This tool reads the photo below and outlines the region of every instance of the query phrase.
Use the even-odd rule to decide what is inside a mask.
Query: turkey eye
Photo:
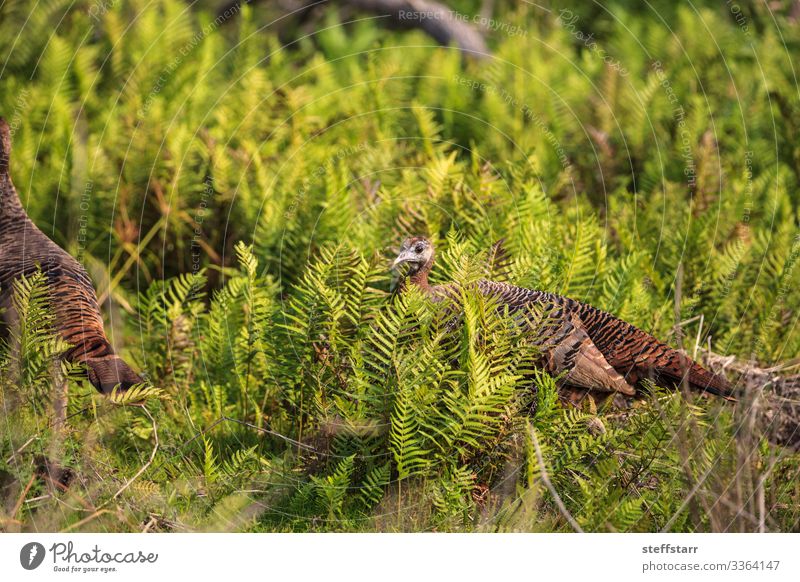
[[[423,250],[423,246],[421,245],[419,245],[415,247],[414,251],[418,254],[422,252]]]

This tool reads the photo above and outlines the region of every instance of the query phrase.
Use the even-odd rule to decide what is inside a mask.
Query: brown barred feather
[[[58,332],[71,346],[63,357],[68,361],[86,364],[88,380],[101,392],[110,393],[116,385],[123,390],[144,381],[123,359],[116,355],[104,332],[103,321],[92,282],[82,265],[42,233],[28,217],[12,182],[9,170],[11,139],[8,123],[0,116],[0,306],[4,307],[3,319],[6,327],[14,325],[16,317],[11,308],[11,294],[13,290],[13,281],[22,276],[31,276],[40,269],[46,278]]]
[[[476,285],[482,294],[496,298],[513,314],[520,314],[522,321],[529,321],[528,314],[533,310],[543,312],[545,323],[536,329],[546,356],[544,364],[552,374],[563,374],[566,383],[576,387],[634,395],[636,385],[646,378],[658,383],[677,388],[686,380],[691,388],[733,400],[731,387],[727,380],[703,368],[682,353],[663,343],[648,333],[608,313],[576,300],[547,292],[523,288],[495,281],[481,280]],[[398,261],[411,264],[410,281],[440,300],[451,300],[458,295],[452,284],[431,287],[428,283],[428,275],[434,262],[433,247],[427,239],[416,237],[404,242]],[[415,261],[414,250],[424,246],[419,260]]]

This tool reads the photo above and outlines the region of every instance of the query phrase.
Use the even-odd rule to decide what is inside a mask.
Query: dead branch
[[[769,367],[761,367],[754,362],[740,360],[733,356],[723,356],[707,350],[701,350],[701,358],[707,367],[718,374],[735,377],[737,385],[742,392],[761,400],[757,422],[760,429],[764,431],[771,442],[794,449],[800,448],[800,374],[785,375],[786,371],[798,367],[796,360]]]
[[[277,3],[281,9],[296,18],[305,19],[310,11],[320,6],[331,5],[339,5],[375,15],[379,18],[384,18],[394,26],[402,28],[418,28],[424,31],[443,46],[456,45],[465,56],[478,59],[485,58],[491,54],[481,33],[470,24],[471,19],[452,10],[443,3],[430,0],[329,0],[281,0]],[[257,1],[234,0],[225,4],[218,12],[218,18],[229,19],[231,15],[239,13],[241,4],[256,4]]]

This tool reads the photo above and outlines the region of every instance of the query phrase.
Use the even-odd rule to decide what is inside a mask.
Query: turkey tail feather
[[[707,392],[726,399],[730,401],[737,401],[733,394],[733,388],[727,380],[718,375],[707,370],[696,363],[689,360],[691,363],[689,370],[688,380],[691,386],[698,390]]]
[[[87,368],[87,372],[90,382],[101,392],[105,394],[110,394],[116,388],[123,391],[128,389],[134,385],[145,382],[124,360],[116,355],[111,354],[100,358],[88,358],[84,360]]]

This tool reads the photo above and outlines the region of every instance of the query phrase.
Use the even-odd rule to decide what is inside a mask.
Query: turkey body
[[[535,310],[543,316],[538,333],[546,353],[546,363],[549,371],[556,374],[565,373],[565,382],[578,387],[634,395],[636,386],[641,380],[649,379],[657,384],[676,387],[687,381],[691,388],[727,398],[731,396],[731,388],[725,379],[703,368],[679,351],[660,341],[650,334],[606,312],[582,302],[555,294],[518,287],[509,284],[483,280],[478,283],[478,289],[485,295],[495,297],[512,312]]]
[[[105,334],[102,317],[91,280],[81,264],[42,233],[26,214],[10,176],[9,166],[11,147],[9,127],[0,117],[0,307],[6,335],[8,330],[18,323],[12,300],[15,280],[23,276],[30,277],[40,270],[46,279],[51,308],[55,318],[56,330],[71,346],[63,356],[67,361],[85,364],[89,381],[101,392],[108,393],[117,387],[124,389],[144,381],[122,358],[116,355]]]
[[[636,385],[646,379],[667,387],[678,387],[685,382],[693,389],[733,400],[732,389],[727,380],[705,369],[681,352],[660,341],[650,334],[610,314],[585,303],[552,293],[524,288],[496,281],[482,280],[476,283],[477,292],[493,299],[523,326],[528,326],[543,354],[542,364],[550,374],[561,376],[563,382],[574,387],[605,392],[617,392],[630,396],[636,395]],[[427,277],[433,263],[433,247],[427,239],[415,237],[405,241],[395,264],[406,262],[411,264],[410,281],[437,301],[455,301],[460,294],[454,284],[430,286]]]

